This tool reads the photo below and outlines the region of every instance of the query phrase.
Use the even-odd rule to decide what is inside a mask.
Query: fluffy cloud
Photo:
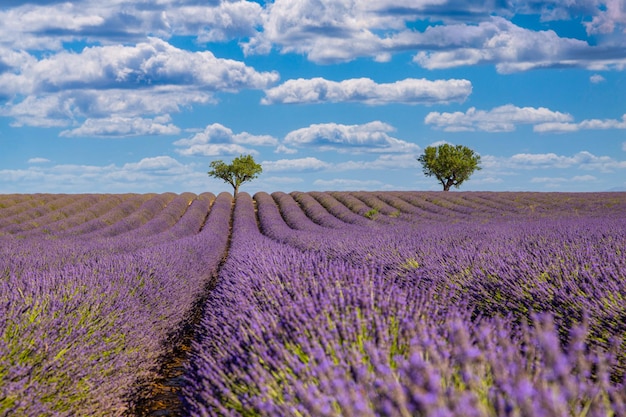
[[[127,90],[118,89],[100,90],[89,89],[64,91],[55,93],[28,96],[21,101],[0,109],[0,115],[14,118],[16,126],[27,125],[45,127],[59,126],[64,127],[69,125],[72,121],[76,122],[85,118],[98,119],[117,117],[143,118],[147,115],[160,115],[165,118],[168,113],[177,113],[184,107],[196,104],[204,104],[214,102],[211,93],[191,89],[185,86],[160,86],[149,89]]]
[[[131,46],[117,45],[87,47],[79,53],[63,51],[22,67],[18,73],[4,73],[0,75],[0,87],[5,93],[26,94],[39,94],[70,90],[93,89],[115,89],[128,88],[136,89],[167,85],[177,86],[186,85],[209,91],[235,91],[246,88],[263,88],[278,80],[278,75],[273,72],[260,73],[238,61],[218,58],[208,51],[192,52],[177,48],[158,38],[150,38],[146,41]]]
[[[248,147],[251,146],[276,146],[279,144],[278,140],[268,135],[255,135],[245,132],[235,134],[232,130],[218,123],[209,125],[201,132],[197,133],[190,138],[178,140],[173,144],[182,148],[177,150],[179,154],[187,156],[195,155],[212,156],[241,154],[245,153],[258,154],[257,150]]]
[[[571,156],[559,155],[552,153],[535,154],[527,153],[516,154],[508,158],[485,158],[482,162],[486,167],[496,169],[535,169],[540,168],[545,169],[554,168],[563,169],[575,167],[579,169],[589,170],[593,170],[601,172],[611,172],[621,169],[626,169],[626,161],[620,161],[608,156],[598,156],[586,151],[581,151]]]
[[[542,107],[537,108],[527,107],[522,108],[509,104],[503,106],[497,107],[489,111],[479,110],[473,107],[469,109],[464,113],[460,112],[446,113],[432,112],[427,115],[425,119],[426,124],[434,125],[436,128],[454,132],[466,131],[506,132],[515,130],[517,124],[530,124],[557,123],[568,122],[572,120],[572,116],[568,114],[555,111]]]
[[[361,57],[371,57],[378,61],[388,61],[395,52],[411,50],[416,51],[415,62],[429,69],[454,67],[464,65],[493,64],[503,73],[528,70],[534,68],[572,66],[599,69],[623,69],[626,65],[619,43],[595,46],[581,40],[561,37],[552,30],[538,31],[520,27],[508,20],[516,14],[540,14],[543,20],[578,19],[582,16],[592,16],[592,22],[586,22],[589,33],[618,31],[618,27],[623,28],[626,14],[619,0],[578,0],[563,2],[552,0],[547,2],[521,1],[504,2],[500,1],[472,2],[453,0],[429,0],[417,2],[402,0],[381,1],[295,0],[278,0],[266,6],[263,28],[243,46],[246,53],[266,53],[276,46],[283,53],[299,53],[318,63],[332,63],[349,61]],[[411,22],[438,22],[421,31],[409,29]]]
[[[585,22],[588,33],[597,33],[606,34],[615,32],[620,30],[626,32],[624,28],[626,25],[626,6],[622,0],[608,0],[604,1],[601,1],[596,10],[595,15],[590,22]]]
[[[83,192],[87,193],[100,192],[135,192],[139,189],[148,189],[154,192],[163,192],[175,190],[198,192],[206,191],[207,182],[212,182],[203,171],[198,171],[194,165],[186,165],[169,156],[157,156],[144,158],[136,162],[130,162],[119,165],[115,164],[101,165],[68,164],[54,165],[35,165],[26,169],[10,169],[0,170],[0,188],[6,192],[43,192]],[[211,185],[211,189],[219,189],[223,185],[216,181]]]
[[[356,153],[408,153],[415,152],[420,149],[418,145],[391,137],[388,133],[394,131],[394,127],[379,121],[358,125],[346,125],[333,123],[321,124],[315,124],[288,133],[283,141],[287,145],[297,147],[311,147],[323,151],[332,151]]]
[[[317,171],[329,168],[332,165],[313,157],[305,157],[307,158],[287,159],[282,159],[275,161],[263,161],[261,164],[265,172],[277,172],[290,171],[294,172],[311,171]]]
[[[81,0],[72,2],[58,1],[16,2],[13,8],[9,8],[11,0],[4,0],[5,10],[0,11],[0,19],[3,23],[0,33],[0,42],[9,42],[25,49],[50,50],[61,49],[62,42],[88,38],[92,40],[107,43],[113,38],[120,42],[133,42],[144,38],[147,33],[166,38],[174,35],[197,36],[201,42],[228,40],[254,34],[261,23],[262,7],[258,3],[243,0],[208,2],[201,3],[196,0],[160,0],[149,5],[131,0],[112,0],[105,3],[97,0]]]
[[[584,120],[578,123],[544,123],[534,126],[534,131],[539,132],[547,132],[558,133],[573,132],[581,130],[597,130],[620,129],[626,129],[626,114],[624,114],[621,120],[611,119],[592,119]]]
[[[144,135],[172,135],[180,133],[180,129],[174,125],[170,123],[171,119],[168,114],[152,119],[133,117],[113,116],[108,118],[94,119],[87,119],[80,127],[70,130],[61,131],[60,136],[77,137],[85,136],[116,137],[120,137]]]
[[[278,86],[265,91],[266,97],[262,100],[262,104],[287,103],[358,102],[377,105],[392,103],[419,104],[447,103],[452,101],[461,102],[465,101],[472,91],[471,82],[467,80],[440,80],[432,81],[424,79],[407,79],[393,83],[379,84],[368,78],[350,79],[339,82],[331,81],[321,78],[299,79],[289,80]]]
[[[481,64],[494,64],[499,72],[506,73],[549,67],[580,67],[597,70],[614,69],[621,70],[626,67],[626,59],[617,52],[617,47],[595,47],[582,40],[560,37],[553,31],[535,31],[520,27],[503,18],[494,16],[488,21],[484,21],[475,26],[469,25],[450,25],[429,27],[421,37],[424,48],[414,56],[414,61],[425,68],[438,69]],[[427,46],[427,39],[432,39],[432,44]]]
[[[348,61],[361,57],[371,57],[379,61],[388,61],[395,52],[411,50],[417,52],[416,61],[428,68],[436,68],[479,63],[497,63],[501,71],[516,71],[545,66],[567,65],[623,68],[625,64],[618,43],[592,46],[585,42],[562,38],[552,31],[534,31],[521,28],[507,21],[516,14],[540,14],[542,20],[578,19],[590,34],[622,33],[626,24],[626,11],[621,0],[556,0],[538,1],[528,0],[471,2],[459,0],[362,0],[278,0],[262,5],[258,2],[241,0],[200,2],[196,0],[161,0],[149,4],[128,0],[113,0],[105,3],[97,0],[21,2],[6,0],[0,14],[0,43],[24,50],[59,51],[66,44],[77,40],[100,44],[141,42],[148,35],[166,39],[176,36],[193,36],[200,42],[210,42],[240,40],[246,53],[266,53],[277,47],[282,53],[301,53],[314,62],[331,62]],[[422,31],[409,29],[414,22],[428,23],[429,27]]]
[[[372,57],[378,61],[388,61],[394,52],[425,45],[418,33],[407,29],[407,23],[419,20],[443,21],[447,22],[455,20],[470,21],[486,17],[501,10],[503,2],[493,0],[470,4],[456,0],[426,0],[417,2],[404,0],[361,1],[323,0],[276,0],[267,7],[262,31],[245,45],[245,52],[250,53],[267,53],[275,44],[284,53],[305,53],[311,61],[322,63],[347,61],[363,56]]]
[[[12,98],[6,106],[0,109],[0,115],[14,117],[17,125],[52,126],[64,126],[81,118],[94,119],[117,117],[145,118],[146,114],[159,116],[180,111],[180,107],[213,101],[213,93],[220,91],[234,92],[243,89],[261,89],[278,80],[276,72],[259,72],[239,61],[217,58],[210,52],[191,52],[177,48],[160,39],[152,38],[133,46],[114,45],[89,47],[78,53],[64,51],[39,60],[23,57],[19,58],[28,62],[15,71],[0,72],[0,96]],[[105,129],[99,133],[93,128],[98,124],[88,120],[85,127],[92,135],[103,136],[112,134]],[[145,123],[137,123],[138,131],[126,131],[128,135],[144,134]],[[173,128],[152,130],[153,134],[159,131],[171,135]]]

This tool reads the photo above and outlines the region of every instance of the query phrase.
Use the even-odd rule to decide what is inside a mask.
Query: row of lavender
[[[401,416],[426,415],[449,416],[599,416],[626,415],[626,386],[623,380],[626,325],[626,195],[622,194],[440,193],[308,193],[240,194],[236,203],[231,248],[215,291],[211,294],[187,371],[186,404],[189,415],[373,416],[378,415]]]
[[[101,416],[123,415],[128,412],[142,382],[153,378],[160,357],[167,354],[175,329],[179,328],[213,276],[226,250],[232,198],[226,192],[216,197],[209,193],[199,195],[166,193],[138,195],[60,195],[4,196],[0,201],[0,416],[78,415]]]

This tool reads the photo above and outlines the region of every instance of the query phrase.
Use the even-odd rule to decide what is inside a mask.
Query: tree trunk
[[[448,178],[444,184],[443,182],[443,191],[449,191],[452,185],[454,185],[454,180],[450,178]]]
[[[237,185],[232,186],[234,187],[234,191],[233,198],[236,198],[238,191],[239,186]]]

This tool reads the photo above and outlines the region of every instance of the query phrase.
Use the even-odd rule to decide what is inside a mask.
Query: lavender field
[[[0,195],[0,416],[131,416],[136,415],[247,416],[625,416],[626,407],[626,193],[576,193],[310,192],[239,194],[234,201],[230,194],[30,194]],[[162,377],[163,362],[183,346],[185,353],[175,404],[153,400],[149,410],[140,408],[150,387]],[[185,328],[192,336],[184,342]]]

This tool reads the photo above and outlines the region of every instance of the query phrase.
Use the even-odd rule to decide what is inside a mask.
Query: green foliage
[[[436,147],[430,146],[424,149],[424,154],[416,159],[423,165],[423,171],[426,176],[435,176],[442,185],[444,191],[448,191],[452,185],[457,189],[464,181],[468,179],[475,170],[480,170],[480,156],[468,147],[461,145],[442,144]]]
[[[378,209],[376,209],[374,208],[365,213],[365,217],[366,217],[371,220],[375,219],[379,212]]]
[[[261,165],[256,163],[251,155],[241,155],[232,160],[231,164],[227,164],[221,160],[212,161],[210,165],[212,169],[208,173],[209,176],[221,179],[229,184],[233,187],[235,196],[237,195],[240,185],[256,178],[262,171]]]

